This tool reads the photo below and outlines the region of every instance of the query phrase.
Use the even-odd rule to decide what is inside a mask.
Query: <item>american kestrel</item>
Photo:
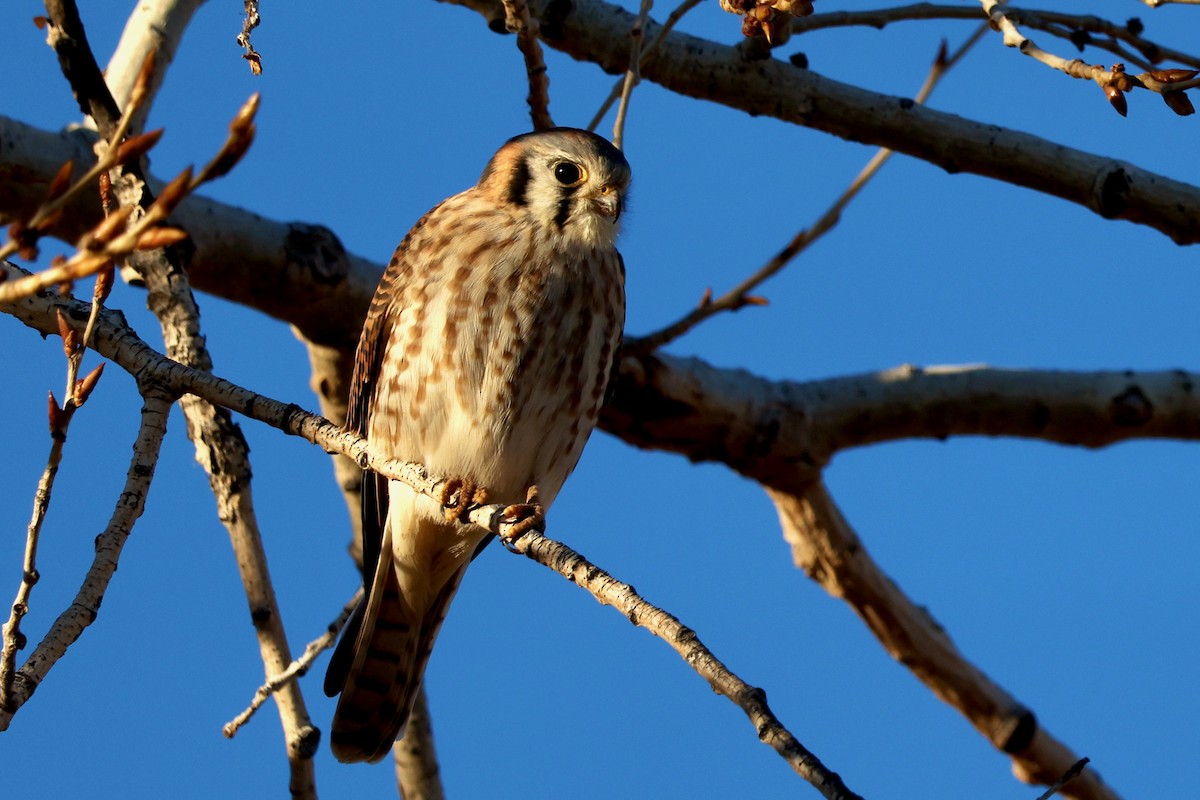
[[[482,487],[492,503],[520,504],[532,499],[547,509],[573,469],[598,418],[618,352],[625,313],[623,262],[614,244],[631,169],[620,151],[601,137],[582,130],[560,128],[511,138],[489,161],[476,186],[443,201],[417,222],[395,251],[371,303],[357,351],[346,428],[365,436],[373,451],[385,457],[423,463],[431,475],[449,477],[460,487],[459,513],[471,498],[466,487]],[[329,665],[324,687],[328,695],[341,694],[332,723],[331,748],[341,762],[382,760],[403,731],[436,636],[469,562],[488,536],[481,528],[453,519],[437,501],[367,471],[363,484],[363,541],[365,597],[350,620]]]

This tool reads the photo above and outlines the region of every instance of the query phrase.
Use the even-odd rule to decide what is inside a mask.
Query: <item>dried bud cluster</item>
[[[807,16],[813,13],[813,3],[809,0],[721,0],[721,5],[724,10],[742,16],[742,34],[747,37],[762,37],[773,47],[785,43],[791,36],[791,22],[793,18]]]

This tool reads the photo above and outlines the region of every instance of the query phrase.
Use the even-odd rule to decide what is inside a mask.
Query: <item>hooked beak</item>
[[[619,190],[611,184],[604,184],[600,189],[599,195],[595,198],[596,210],[604,216],[612,217],[614,225],[619,218],[622,211],[622,199]]]

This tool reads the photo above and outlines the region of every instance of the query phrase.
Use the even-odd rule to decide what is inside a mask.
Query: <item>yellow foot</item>
[[[487,503],[487,490],[469,479],[450,478],[444,482],[439,493],[439,501],[442,506],[447,521],[469,522],[469,514],[472,509]]]
[[[545,518],[544,510],[540,502],[537,486],[528,487],[526,503],[511,505],[505,508],[502,515],[503,522],[511,526],[506,530],[505,534],[500,537],[503,544],[507,547],[530,530],[544,532]]]

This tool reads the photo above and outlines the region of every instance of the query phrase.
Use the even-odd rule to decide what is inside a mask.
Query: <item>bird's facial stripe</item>
[[[559,230],[563,229],[570,214],[573,197],[573,189],[569,189],[564,192],[564,195],[560,201],[554,219],[554,224]]]
[[[519,206],[525,206],[527,202],[527,190],[531,178],[529,161],[528,157],[519,159],[513,171],[507,192],[507,198],[510,203]]]

